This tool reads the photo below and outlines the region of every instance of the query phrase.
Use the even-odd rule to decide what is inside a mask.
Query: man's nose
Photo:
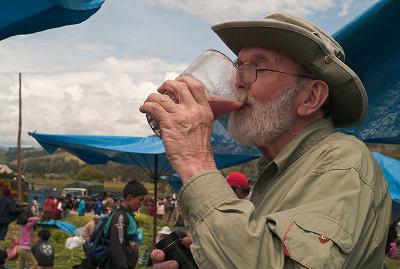
[[[238,89],[245,89],[247,88],[245,83],[243,81],[241,77],[239,72],[236,73],[235,87]]]

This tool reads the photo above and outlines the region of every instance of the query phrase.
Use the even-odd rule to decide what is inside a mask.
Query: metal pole
[[[21,173],[21,139],[22,119],[22,93],[21,95],[22,89],[22,75],[23,74],[19,73],[19,117],[18,128],[17,149],[17,191],[18,193],[17,198],[18,202],[22,202],[22,198]]]
[[[153,176],[154,192],[154,206],[155,210],[153,220],[153,246],[154,246],[156,242],[157,224],[157,209],[158,191],[158,156],[156,153],[155,158],[155,167]]]

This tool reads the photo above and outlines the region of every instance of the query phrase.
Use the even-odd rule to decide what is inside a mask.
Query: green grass
[[[55,269],[70,269],[73,265],[78,264],[85,256],[83,250],[79,248],[73,250],[69,250],[64,247],[65,241],[70,235],[62,231],[55,228],[50,228],[51,233],[51,237],[49,241],[53,246],[55,250]],[[140,246],[140,254],[144,249],[152,247],[152,243],[153,217],[145,214],[138,213],[136,217],[143,232],[143,242]],[[0,249],[6,249],[10,246],[12,242],[11,238],[18,237],[20,226],[14,222],[10,224],[7,236],[8,240],[0,241]],[[74,224],[77,228],[82,226],[91,219],[89,216],[73,216],[63,220],[63,221]],[[16,268],[16,259],[5,264],[11,268]],[[165,224],[163,221],[158,221],[157,230],[160,230]],[[137,269],[144,269],[149,267],[136,266]],[[35,231],[35,235],[40,229],[38,226]],[[34,238],[34,242],[38,239]]]
[[[33,183],[39,186],[46,186],[55,187],[60,191],[65,188],[67,184],[74,182],[76,180],[68,179],[39,179],[35,178],[37,179],[30,179]],[[121,192],[126,183],[127,182],[118,181],[112,182],[114,181],[108,181],[104,182],[104,189],[117,192]],[[148,191],[152,191],[154,187],[152,183],[148,182],[142,182]]]

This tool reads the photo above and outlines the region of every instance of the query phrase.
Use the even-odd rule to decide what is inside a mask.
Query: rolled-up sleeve
[[[271,233],[266,224],[266,217],[254,218],[255,207],[249,200],[239,200],[226,182],[220,171],[208,171],[192,178],[182,189],[179,196],[179,200],[184,216],[189,219],[193,229],[193,242],[191,249],[196,262],[200,268],[280,268],[284,267],[285,257],[280,239]]]

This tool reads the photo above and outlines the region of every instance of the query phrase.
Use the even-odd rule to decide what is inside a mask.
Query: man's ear
[[[329,87],[324,81],[318,80],[312,80],[303,86],[303,90],[299,93],[298,98],[298,104],[296,112],[300,116],[306,116],[310,115],[314,113],[320,109],[327,99],[329,95]]]

